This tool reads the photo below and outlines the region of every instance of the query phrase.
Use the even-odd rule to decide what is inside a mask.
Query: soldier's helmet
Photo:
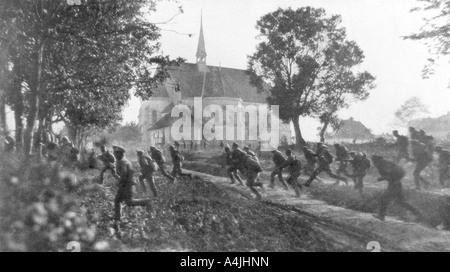
[[[153,151],[156,149],[155,146],[150,146],[150,150]]]
[[[363,153],[359,152],[357,153],[356,153],[354,158],[356,159],[354,160],[362,160],[364,157]]]
[[[340,144],[339,143],[335,143],[334,145],[336,148],[340,147]]]
[[[228,145],[224,147],[225,152],[226,152],[230,151],[230,147]]]
[[[243,150],[249,150],[251,148],[248,146],[243,146]]]
[[[235,142],[233,142],[232,146],[233,148],[237,148],[240,146]]]
[[[137,150],[136,153],[137,151],[137,155],[143,155],[144,152],[141,150]]]
[[[106,149],[105,145],[101,145],[100,148],[100,149],[103,153]]]
[[[436,146],[434,150],[434,151],[438,152],[442,151],[442,147],[440,146]]]
[[[350,157],[355,158],[357,153],[354,151],[352,151],[348,153]]]
[[[398,130],[393,130],[392,134],[393,132],[393,135],[397,135],[398,134]]]
[[[123,147],[119,146],[114,146],[112,147],[114,152],[121,153],[125,153],[125,149]]]
[[[413,127],[409,127],[409,131],[412,131],[410,132],[415,131],[417,130]]]
[[[175,146],[174,145],[170,145],[169,148],[170,151],[175,151]]]

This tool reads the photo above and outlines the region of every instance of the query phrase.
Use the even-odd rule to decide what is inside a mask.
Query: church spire
[[[201,15],[201,20],[200,33],[199,38],[197,51],[196,55],[197,59],[197,63],[205,63],[206,65],[206,58],[207,54],[206,53],[204,37],[203,33],[202,14]]]

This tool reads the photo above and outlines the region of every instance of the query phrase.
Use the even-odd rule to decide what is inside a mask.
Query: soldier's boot
[[[146,185],[145,184],[144,180],[140,175],[139,180],[140,186],[142,191],[145,193],[147,193]]]
[[[250,190],[256,195],[256,199],[259,200],[261,200],[262,199],[262,195],[261,194],[257,189],[252,186],[250,186]]]
[[[154,197],[158,197],[158,194],[156,186],[154,183],[154,181],[148,181],[150,188],[154,196]]]

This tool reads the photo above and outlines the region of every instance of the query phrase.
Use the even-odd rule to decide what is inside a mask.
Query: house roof
[[[266,95],[258,92],[257,88],[250,84],[250,76],[246,70],[219,67],[215,66],[207,66],[209,72],[206,73],[200,72],[198,64],[188,63],[183,63],[178,67],[174,67],[169,72],[170,78],[154,92],[153,97],[169,97],[168,92],[168,88],[175,88],[175,84],[179,84],[183,99],[186,98],[201,97],[204,83],[204,88],[203,97],[223,97],[240,98],[245,102],[262,103],[266,103]]]

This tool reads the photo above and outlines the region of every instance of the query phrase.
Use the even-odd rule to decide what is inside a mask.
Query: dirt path
[[[315,217],[318,223],[317,228],[334,239],[339,241],[344,244],[360,244],[364,242],[367,244],[371,241],[375,241],[379,243],[382,251],[450,251],[450,232],[434,229],[415,223],[410,223],[393,219],[389,217],[383,222],[373,218],[371,214],[355,211],[339,207],[329,205],[322,201],[313,199],[306,193],[299,198],[294,198],[294,191],[286,191],[279,188],[271,189],[267,188],[263,193],[265,204],[276,206],[283,210],[302,214],[304,216]],[[202,173],[190,171],[207,181],[210,181],[228,188],[249,197],[251,194],[248,188],[244,186],[230,185],[227,178],[214,176]]]

